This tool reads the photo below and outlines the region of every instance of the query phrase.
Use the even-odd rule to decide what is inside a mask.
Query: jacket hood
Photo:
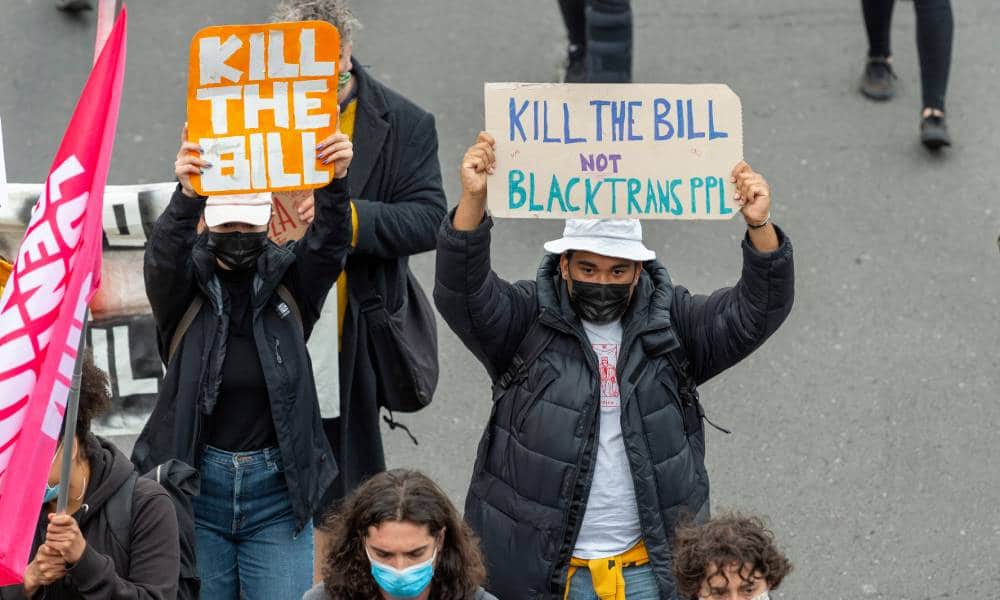
[[[626,328],[635,323],[640,323],[643,330],[664,328],[670,324],[670,309],[673,291],[673,286],[666,267],[657,260],[645,262],[628,308],[622,319]],[[579,319],[569,302],[568,290],[560,271],[560,255],[548,254],[543,259],[537,271],[537,294],[539,308],[560,316],[565,321],[571,324],[579,323]]]
[[[88,434],[84,441],[90,465],[90,475],[84,500],[84,508],[78,514],[78,520],[81,527],[92,517],[97,514],[110,497],[124,484],[135,469],[129,458],[110,442],[93,434]]]

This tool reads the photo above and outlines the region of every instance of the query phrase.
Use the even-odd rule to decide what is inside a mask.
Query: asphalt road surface
[[[726,82],[743,98],[746,158],[773,186],[774,220],[787,230],[796,248],[797,294],[794,312],[778,333],[753,356],[703,387],[701,396],[711,419],[734,430],[729,437],[710,430],[708,458],[715,510],[734,509],[765,514],[796,567],[777,598],[858,599],[1000,598],[1000,301],[999,206],[996,175],[1000,149],[999,5],[991,0],[956,2],[955,52],[947,105],[955,147],[933,157],[918,145],[919,79],[911,2],[899,2],[892,34],[901,93],[890,104],[869,103],[855,91],[866,47],[858,2],[697,0],[684,2],[635,1],[635,80],[641,82]],[[380,79],[436,114],[446,187],[451,203],[458,202],[457,161],[483,124],[483,81],[554,81],[565,41],[555,1],[356,0],[356,11],[365,28],[356,34],[355,54]],[[169,181],[184,113],[188,42],[196,30],[207,25],[265,21],[271,0],[173,2],[135,0],[130,7],[128,71],[110,184]],[[86,75],[92,51],[94,15],[72,18],[53,10],[54,0],[3,0],[0,21],[0,101],[11,181],[42,182]],[[446,328],[441,328],[441,386],[432,406],[416,416],[400,416],[421,441],[417,448],[401,432],[386,433],[390,464],[423,468],[461,502],[489,404],[489,382],[484,370]],[[674,280],[702,293],[734,283],[739,274],[742,227],[736,222],[646,224],[647,242],[669,266]],[[543,241],[560,235],[560,222],[502,221],[494,229],[495,268],[506,278],[533,277]],[[412,261],[425,288],[432,286],[433,256]]]

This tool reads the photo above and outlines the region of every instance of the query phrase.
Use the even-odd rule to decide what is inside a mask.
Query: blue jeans
[[[651,566],[648,564],[640,566],[623,568],[623,576],[625,584],[625,592],[627,600],[660,600],[659,589]],[[597,600],[589,570],[585,568],[578,568],[571,579],[569,592],[567,600]]]
[[[296,535],[294,517],[278,448],[269,448],[253,452],[231,453],[206,446],[200,462],[201,492],[193,501],[196,528],[198,569],[201,580],[201,597],[214,600],[260,600],[299,598],[312,587],[313,542],[311,525]]]

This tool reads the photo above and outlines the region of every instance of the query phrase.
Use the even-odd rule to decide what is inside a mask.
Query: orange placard
[[[198,32],[191,42],[187,107],[189,139],[202,145],[202,158],[213,164],[201,175],[190,178],[194,189],[203,195],[245,193],[318,188],[327,185],[333,176],[333,165],[324,165],[316,159],[316,145],[336,130],[338,117],[337,89],[340,37],[335,27],[321,20],[250,25],[208,27]]]

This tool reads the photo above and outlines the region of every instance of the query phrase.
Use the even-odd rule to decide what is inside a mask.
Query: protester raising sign
[[[488,83],[485,87],[486,130],[496,139],[497,169],[489,184],[488,206],[493,215],[503,217],[566,218],[723,219],[729,218],[738,211],[728,173],[742,158],[742,110],[739,98],[725,84],[671,85],[662,84],[572,85],[509,83]]]
[[[339,33],[331,24],[318,21],[256,25],[211,27],[199,31],[191,43],[187,109],[189,137],[202,146],[202,158],[213,164],[202,175],[192,177],[192,185],[199,193],[207,195],[316,188],[326,186],[334,171],[316,160],[316,145],[337,127],[338,108],[336,93],[340,44]]]

